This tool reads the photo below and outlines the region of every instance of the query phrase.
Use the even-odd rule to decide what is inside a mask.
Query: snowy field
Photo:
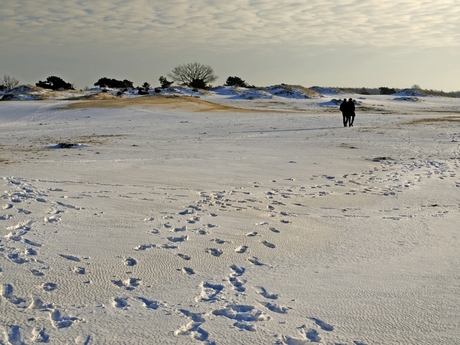
[[[460,100],[411,94],[367,96],[321,92],[315,95],[256,90],[222,88],[209,93],[175,97],[185,92],[173,89],[170,96],[120,97],[102,100],[71,101],[57,95],[35,102],[25,95],[0,103],[0,344],[9,345],[43,343],[58,344],[323,344],[343,345],[404,344],[460,344]],[[344,129],[337,101],[345,97],[357,99],[355,127]]]

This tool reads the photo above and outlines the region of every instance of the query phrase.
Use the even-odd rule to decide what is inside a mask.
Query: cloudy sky
[[[29,0],[3,1],[0,8],[0,76],[7,74],[25,83],[35,83],[52,75],[58,76],[80,88],[91,86],[101,77],[132,80],[136,86],[148,81],[153,86],[159,86],[158,77],[165,75],[179,64],[197,62],[210,65],[220,78],[213,85],[223,85],[229,76],[237,76],[256,86],[267,86],[282,83],[309,86],[391,87],[404,88],[417,84],[423,88],[450,91],[460,90],[460,0],[454,0],[230,0]]]

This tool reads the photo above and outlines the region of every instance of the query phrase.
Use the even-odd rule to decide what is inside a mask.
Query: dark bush
[[[125,79],[123,81],[104,77],[99,79],[95,84],[94,82],[94,86],[98,86],[102,88],[106,87],[110,88],[129,89],[133,88],[133,83],[130,81]]]
[[[57,90],[74,90],[74,88],[72,84],[66,82],[62,79],[56,76],[51,76],[46,79],[46,81],[39,81],[36,85],[36,86],[48,89]]]

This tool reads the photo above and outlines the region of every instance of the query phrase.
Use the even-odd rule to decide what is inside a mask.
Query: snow
[[[306,98],[270,86],[260,90],[224,87],[202,92],[173,87],[160,95],[117,94],[118,90],[109,90],[103,100],[98,90],[73,93],[41,91],[44,100],[0,101],[0,344],[29,344],[37,342],[60,344],[450,344],[460,343],[460,311],[458,307],[460,191],[460,99],[424,96],[340,94],[340,98],[359,99],[354,128],[343,128],[337,94]],[[416,97],[423,102],[394,101],[399,97]],[[20,91],[17,98],[35,91]],[[64,149],[60,143],[76,144]]]

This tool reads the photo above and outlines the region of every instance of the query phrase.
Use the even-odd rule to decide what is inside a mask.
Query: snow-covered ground
[[[261,90],[222,88],[201,93],[186,89],[169,90],[169,95],[140,97],[133,95],[98,100],[86,93],[48,95],[44,101],[0,101],[0,344],[255,344],[460,344],[459,274],[460,174],[460,100],[411,94],[375,96],[328,92],[299,96],[301,91],[283,92],[274,87]],[[344,129],[338,107],[339,99],[352,97],[357,103],[355,127]],[[84,96],[84,101],[64,100]]]

